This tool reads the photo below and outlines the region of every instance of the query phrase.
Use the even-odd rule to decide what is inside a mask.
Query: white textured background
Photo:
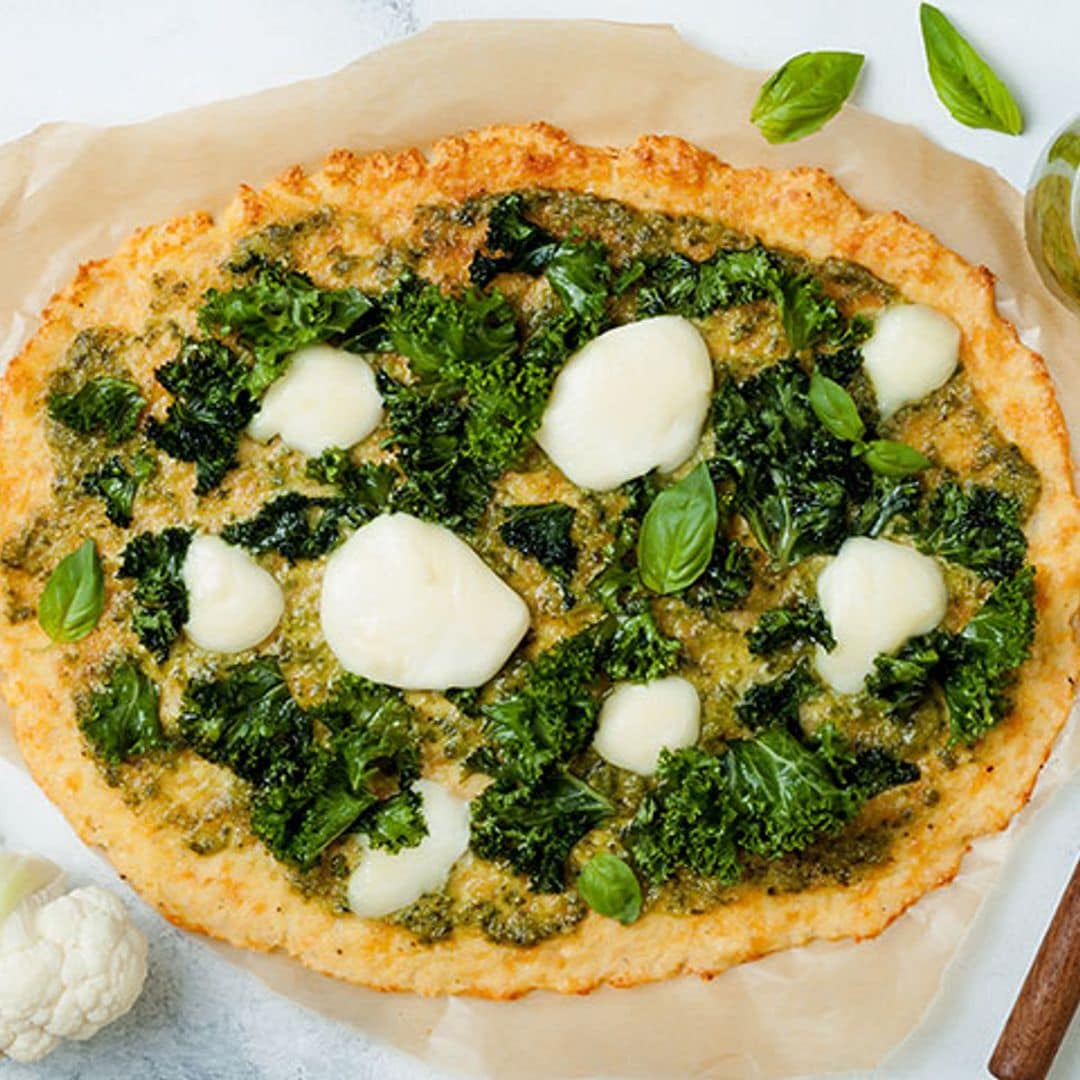
[[[867,53],[868,63],[854,100],[887,117],[916,124],[941,144],[992,166],[1021,187],[1039,150],[1055,128],[1080,109],[1080,76],[1075,59],[1080,35],[1080,4],[1066,0],[939,0],[1014,89],[1029,121],[1026,134],[1016,139],[959,127],[937,104],[924,71],[915,0],[549,0],[541,5],[517,0],[2,0],[3,31],[0,35],[0,141],[16,137],[49,120],[120,123],[329,72],[434,20],[470,17],[587,17],[674,23],[690,41],[738,63],[772,69],[796,51],[840,47]],[[331,1080],[397,1080],[431,1075],[414,1062],[288,1003],[220,960],[197,940],[174,930],[127,894],[151,942],[151,977],[134,1013],[85,1046],[65,1048],[34,1068],[0,1061],[4,1080],[128,1080]],[[891,1079],[951,1080],[985,1075],[985,1061],[1080,848],[1080,782],[1075,778],[1034,820],[947,978],[945,990],[920,1030],[877,1075]],[[116,885],[112,872],[78,843],[58,814],[23,776],[0,761],[0,844],[39,850],[67,866],[76,882]],[[1074,1023],[1052,1079],[1080,1078],[1080,1028]]]

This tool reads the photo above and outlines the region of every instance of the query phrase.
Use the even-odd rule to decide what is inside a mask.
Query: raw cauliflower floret
[[[35,1061],[54,1049],[62,1039],[85,1040],[129,1010],[141,992],[146,974],[147,943],[143,934],[131,923],[124,905],[112,894],[98,887],[83,887],[61,896],[52,889],[24,900],[0,925],[0,1052],[18,1061]]]

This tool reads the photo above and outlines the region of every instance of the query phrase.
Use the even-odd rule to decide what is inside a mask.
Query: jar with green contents
[[[1033,173],[1026,200],[1025,230],[1028,245],[1036,265],[1047,286],[1070,307],[1080,313],[1080,116],[1057,133],[1041,156]]]

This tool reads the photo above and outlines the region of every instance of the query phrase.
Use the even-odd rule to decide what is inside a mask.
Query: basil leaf
[[[985,128],[1012,135],[1020,134],[1025,124],[1019,108],[1011,93],[996,74],[940,10],[931,4],[923,3],[920,9],[920,21],[929,75],[940,100],[957,121],[972,128]]]
[[[852,91],[864,61],[863,54],[837,51],[803,53],[791,58],[764,83],[753,106],[750,117],[771,144],[794,141],[818,130],[837,113]]]
[[[589,906],[600,914],[617,920],[626,926],[632,923],[640,916],[642,901],[640,885],[634,873],[625,861],[614,855],[602,853],[592,857],[584,866],[577,881],[578,892]]]
[[[66,556],[52,572],[39,599],[38,612],[39,623],[48,636],[58,642],[74,642],[86,637],[96,626],[104,605],[104,589],[102,569],[94,541],[89,538],[74,552]]]
[[[704,572],[712,556],[718,523],[717,501],[712,480],[703,462],[676,485],[661,492],[653,502],[643,520],[638,545],[638,563],[642,580],[649,589],[660,594],[674,593],[689,586]]]
[[[928,458],[913,448],[903,443],[889,440],[875,440],[866,445],[862,455],[863,459],[873,471],[885,476],[902,477],[926,468],[931,464]]]
[[[157,685],[133,662],[125,662],[115,669],[106,685],[92,694],[88,714],[81,718],[81,728],[100,758],[111,763],[118,763],[165,745],[167,741],[162,730],[159,715],[159,693]]]
[[[859,442],[866,430],[852,396],[839,384],[816,371],[811,376],[808,396],[813,411],[822,424],[835,436],[846,441]]]

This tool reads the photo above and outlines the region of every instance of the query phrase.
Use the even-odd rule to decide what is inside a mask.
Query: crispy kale
[[[941,685],[948,710],[951,740],[973,743],[1006,715],[1009,706],[1008,689],[1017,668],[1027,659],[1033,641],[1036,617],[1034,569],[1029,566],[999,584],[960,633],[954,634],[939,630],[909,642],[896,656],[879,656],[867,681],[867,691],[882,701],[893,718],[904,719],[920,705],[934,684]]]
[[[691,606],[707,611],[724,611],[737,607],[749,594],[753,585],[753,564],[749,550],[736,540],[718,535],[715,543],[710,561],[702,575],[689,587],[680,594]]]
[[[258,553],[276,551],[291,562],[318,557],[335,547],[340,540],[345,526],[360,526],[389,507],[396,478],[395,470],[384,465],[354,463],[343,450],[330,449],[308,464],[308,475],[336,487],[338,492],[332,496],[311,496],[296,492],[289,492],[271,499],[251,518],[228,525],[222,531],[222,537],[229,543],[238,544]]]
[[[873,538],[879,537],[894,518],[910,519],[918,508],[921,496],[921,484],[916,475],[896,477],[874,473],[870,490],[857,512],[852,525],[852,535],[865,536]]]
[[[869,471],[863,462],[852,458],[848,444],[832,435],[816,416],[808,401],[809,380],[795,363],[781,362],[766,368],[739,385],[728,379],[716,397],[712,414],[718,449],[712,465],[715,479],[732,487],[735,508],[747,521],[753,534],[776,567],[786,567],[808,555],[836,550],[847,534],[849,519],[861,493],[869,486]]]
[[[575,517],[574,507],[561,503],[511,506],[499,530],[503,542],[524,554],[533,557],[565,587],[572,576],[577,565],[578,549],[572,538],[572,530]]]
[[[189,683],[179,721],[181,735],[192,749],[212,762],[228,768],[251,785],[250,827],[278,859],[309,868],[332,842],[349,829],[379,832],[379,843],[401,846],[418,843],[425,833],[402,801],[386,811],[378,793],[393,783],[402,784],[416,776],[417,752],[411,729],[411,712],[395,691],[351,677],[341,680],[328,700],[315,714],[332,730],[328,743],[316,739],[311,716],[296,703],[275,658],[261,658],[233,668],[222,676]]]
[[[150,419],[147,430],[150,439],[169,455],[179,460],[195,463],[196,468],[196,493],[202,495],[216,487],[235,464],[240,435],[258,408],[248,384],[250,368],[221,342],[188,340],[177,357],[157,370],[156,378],[174,397],[163,420]]]
[[[132,661],[125,661],[113,669],[103,687],[91,694],[87,708],[81,711],[80,726],[90,745],[101,759],[111,764],[120,763],[166,745],[167,741],[162,730],[159,715],[159,692],[156,684]]]
[[[501,198],[492,207],[488,215],[487,230],[482,248],[476,252],[470,265],[470,277],[474,284],[481,287],[487,285],[497,274],[505,272],[522,272],[535,276],[541,273],[550,261],[559,243],[557,239],[525,216],[525,197],[520,193],[512,193]]]
[[[747,632],[748,648],[753,655],[768,655],[795,644],[814,642],[830,650],[835,646],[835,641],[828,623],[820,607],[816,602],[804,601],[790,607],[771,609],[761,615],[756,625]]]
[[[409,788],[379,803],[369,811],[364,820],[363,831],[367,833],[371,846],[394,853],[405,848],[416,846],[428,833],[427,825],[423,815],[421,797],[414,788]]]
[[[649,682],[669,674],[675,669],[681,650],[680,642],[663,634],[657,626],[647,601],[642,599],[629,603],[616,618],[614,630],[604,642],[601,650],[600,663],[607,675],[614,680],[626,680],[636,682]]]
[[[99,496],[104,500],[106,515],[109,521],[124,529],[132,523],[134,499],[141,485],[154,473],[156,466],[153,456],[143,451],[133,455],[127,465],[118,454],[111,457],[83,477],[82,486],[86,493]]]
[[[471,846],[483,858],[507,862],[516,872],[528,875],[532,888],[542,892],[557,892],[565,889],[566,859],[579,839],[613,812],[610,803],[591,787],[563,770],[554,769],[547,772],[535,784],[521,785],[499,778],[471,804]]]
[[[736,807],[731,795],[728,771],[722,756],[714,756],[694,746],[677,751],[662,751],[656,774],[656,785],[644,798],[625,835],[627,847],[643,877],[653,885],[666,881],[681,868],[727,883],[734,883],[741,876],[735,841]]]
[[[1021,526],[1022,507],[1019,500],[983,485],[973,484],[962,485],[948,480],[937,489],[919,523],[915,539],[922,550],[965,566],[993,581],[1001,581],[1016,573],[1024,563],[1028,545]]]
[[[160,662],[164,661],[189,614],[187,591],[182,578],[182,568],[193,534],[186,528],[172,527],[159,533],[143,532],[132,538],[124,549],[118,576],[135,580],[133,594],[135,603],[131,626],[144,647]]]
[[[814,733],[813,744],[828,763],[844,787],[855,790],[861,799],[867,800],[895,787],[914,782],[920,778],[922,772],[917,765],[897,757],[880,746],[861,748],[854,746],[831,722],[827,722]]]
[[[735,713],[739,722],[752,731],[759,731],[777,724],[796,730],[799,724],[799,710],[802,703],[818,692],[818,685],[810,672],[808,663],[804,657],[794,666],[773,679],[751,685],[736,705]]]
[[[254,351],[255,362],[248,375],[248,388],[256,398],[284,372],[289,356],[303,346],[342,339],[374,306],[374,302],[356,288],[324,289],[316,285],[306,275],[255,256],[244,264],[243,270],[254,268],[254,276],[248,284],[222,291],[211,289],[206,293],[198,317],[200,328],[206,333],[235,336]]]
[[[138,386],[127,379],[110,376],[101,376],[87,380],[78,390],[69,393],[54,389],[48,394],[47,411],[52,419],[83,435],[102,435],[109,444],[115,445],[130,437],[135,431],[146,401]]]

